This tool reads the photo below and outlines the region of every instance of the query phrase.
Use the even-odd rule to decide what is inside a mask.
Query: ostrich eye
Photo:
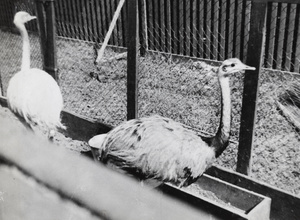
[[[235,67],[235,64],[233,63],[232,62],[231,67]]]

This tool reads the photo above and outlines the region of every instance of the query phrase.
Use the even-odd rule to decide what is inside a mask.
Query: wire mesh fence
[[[215,71],[219,61],[235,56],[246,62],[248,44],[251,1],[223,0],[204,1],[192,0],[181,1],[161,0],[145,0],[140,2],[139,10],[141,53],[139,60],[139,98],[138,109],[140,117],[157,114],[171,118],[184,124],[204,135],[213,135],[217,128],[220,116],[220,91]],[[104,55],[106,61],[96,65],[95,61],[99,47],[103,41],[119,1],[97,0],[86,1],[82,0],[70,1],[55,0],[57,39],[57,53],[60,81],[66,109],[112,125],[117,125],[126,119],[126,83],[127,65],[126,58],[117,59],[116,56],[125,52],[127,36],[126,29],[127,22],[126,3],[122,10]],[[288,88],[291,82],[300,83],[296,74],[289,73],[299,71],[299,4],[269,3],[268,7],[266,31],[266,43],[263,67],[267,68],[261,72],[256,124],[252,176],[299,194],[300,186],[288,182],[292,179],[299,182],[300,175],[296,168],[300,166],[300,150],[296,147],[300,140],[298,128],[292,124],[280,110],[277,103],[279,95]],[[243,87],[243,74],[237,74],[231,79],[232,99],[232,116],[231,143],[218,162],[228,168],[235,170],[240,121]],[[0,45],[3,52],[0,56],[2,88],[4,96],[10,76],[19,70],[21,59],[21,37],[2,28],[0,31],[1,39]],[[1,10],[13,13],[18,10],[25,10],[35,14],[35,9],[32,5],[32,1],[20,0],[1,5]],[[42,61],[37,33],[30,32],[32,66],[42,68]],[[12,23],[6,24],[14,16],[10,14],[8,17],[1,17],[0,26],[12,27]],[[26,26],[34,31],[34,27]]]

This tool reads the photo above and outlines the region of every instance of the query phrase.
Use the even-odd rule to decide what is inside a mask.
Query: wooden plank
[[[266,13],[267,5],[266,3],[259,3],[253,2],[252,5],[251,15],[250,30],[249,42],[247,56],[247,65],[251,66],[256,67],[256,70],[251,72],[246,71],[244,81],[244,88],[242,105],[241,116],[241,120],[239,140],[238,150],[237,171],[244,174],[249,174],[251,169],[251,155],[253,143],[253,139],[254,129],[256,114],[256,103],[258,91],[259,74],[261,70],[263,53],[264,49],[265,33]]]
[[[167,38],[166,33],[166,26],[165,24],[167,19],[166,18],[167,15],[165,13],[165,0],[162,0],[158,1],[159,5],[160,17],[159,15],[160,31],[160,37],[161,51],[166,52],[167,50],[166,38]]]
[[[0,165],[0,208],[1,212],[0,215],[1,219],[20,219],[24,220],[41,219],[45,220],[62,219],[69,219],[69,218],[81,220],[99,220],[100,218],[91,214],[89,210],[79,206],[71,201],[63,199],[54,191],[38,183],[30,177],[14,167],[4,165]]]
[[[245,38],[244,45],[245,51],[244,49],[245,55],[246,58],[247,56],[247,51],[249,38],[250,28],[250,21],[251,13],[252,3],[247,1],[246,2],[246,11],[245,15],[246,13],[245,20]]]
[[[59,36],[64,36],[65,31],[64,28],[65,28],[63,24],[63,16],[62,5],[61,7],[62,2],[60,1],[56,1],[55,3],[56,5],[55,10],[56,8],[57,22],[57,31],[59,32],[57,32]],[[37,7],[37,11],[39,10],[38,7],[39,7],[37,2],[36,7]]]
[[[147,18],[148,29],[149,45],[149,49],[155,49],[154,38],[154,26],[153,22],[154,20],[153,16],[154,18],[152,11],[153,13],[153,4],[152,0],[146,0],[147,4],[147,16],[148,20]]]
[[[215,25],[215,21],[214,16],[215,18],[215,14],[214,7],[215,9],[214,0],[212,0],[207,4],[208,6],[208,12],[209,28],[209,33],[210,31],[209,38],[209,50],[208,48],[209,53],[209,55],[208,53],[210,59],[214,59],[214,52],[213,54],[215,41],[214,37]]]
[[[197,15],[196,22],[197,34],[196,36],[198,40],[197,41],[196,53],[196,57],[200,57],[203,58],[203,43],[205,40],[204,41],[203,31],[204,33],[203,28],[204,24],[203,19],[203,1],[196,1],[196,11]]]
[[[148,49],[148,40],[147,23],[147,18],[146,9],[147,11],[146,4],[146,0],[143,0],[139,1],[139,22],[140,20],[139,24],[140,34],[139,32],[140,42],[140,54],[141,56],[145,56],[146,52]]]
[[[283,35],[283,46],[282,46],[281,67],[282,70],[286,70],[287,58],[287,50],[288,44],[289,30],[290,16],[289,18],[291,11],[291,5],[289,4],[285,6],[286,9],[284,17],[285,17],[285,21]]]
[[[95,1],[98,1],[96,0],[91,0],[90,3],[90,7],[91,15],[90,13],[91,21],[92,22],[90,26],[92,36],[91,37],[92,41],[95,42],[96,42],[99,37],[98,35],[97,26],[97,16],[96,11],[97,9]]]
[[[162,51],[161,38],[161,34],[159,14],[159,8],[158,1],[160,0],[152,0],[153,4],[152,12],[153,14],[153,40],[154,50],[161,51]]]
[[[0,123],[8,125],[4,127],[0,126],[0,136],[1,140],[0,153],[0,162],[16,167],[23,173],[31,177],[38,183],[46,186],[64,200],[71,200],[78,205],[87,209],[95,216],[101,219],[126,220],[175,219],[173,220],[186,219],[194,220],[199,219],[199,211],[180,202],[172,200],[152,190],[142,186],[130,178],[116,172],[111,171],[100,164],[97,164],[93,161],[73,153],[66,149],[52,144],[47,140],[41,139],[23,127],[17,126],[11,120],[0,118]],[[46,212],[48,207],[46,205]]]
[[[112,15],[113,13],[111,11],[111,0],[104,0],[105,4],[105,8],[106,20],[105,18],[107,25],[107,30],[104,32],[106,33],[108,32],[112,19],[113,15]],[[115,39],[111,38],[110,38],[108,42],[113,45],[113,40]]]
[[[278,55],[278,51],[282,48],[279,48],[279,46],[280,40],[279,40],[281,33],[280,34],[281,24],[281,20],[282,4],[280,3],[278,3],[277,8],[276,25],[275,29],[274,44],[274,50],[272,66],[273,69],[277,69],[278,65],[278,60],[279,62]]]
[[[291,219],[295,220],[299,218],[300,214],[300,209],[297,207],[300,207],[300,198],[293,195],[282,190],[276,188],[272,186],[267,183],[260,182],[256,180],[245,175],[240,174],[220,167],[213,167],[206,172],[206,173],[210,175],[243,188],[260,194],[272,198],[271,207],[271,214],[270,219],[274,220]]]
[[[208,46],[209,42],[208,33],[208,27],[207,29],[208,25],[207,23],[208,21],[207,17],[208,12],[207,5],[208,4],[207,0],[204,0],[203,3],[203,40],[204,38],[203,47],[203,51],[202,58],[206,59],[207,58],[209,57],[207,56],[208,50]]]
[[[287,10],[286,17],[287,15],[285,26],[284,40],[283,44],[282,65],[282,69],[286,71],[290,71],[291,67],[291,55],[293,48],[292,50],[292,45],[293,31],[295,19],[295,5],[288,4],[287,6]]]
[[[229,0],[229,7],[228,11],[229,15],[229,26],[228,32],[229,30],[228,49],[228,57],[234,57],[233,51],[234,45],[234,34],[233,36],[234,30],[234,21],[236,20],[234,16],[234,4],[235,0]]]
[[[275,30],[273,23],[274,24],[272,17],[273,9],[272,11],[273,5],[272,3],[268,3],[267,8],[266,28],[266,38],[265,45],[264,66],[266,67],[270,67],[270,65],[273,61],[273,59],[271,55],[272,45],[272,41],[274,34],[274,33],[270,32]]]
[[[127,0],[128,28],[128,39],[127,46],[128,50],[127,63],[127,120],[133,119],[138,117],[138,41],[138,18],[137,14],[138,10],[138,0]]]
[[[286,26],[285,27],[287,16],[287,4],[285,3],[284,2],[281,6],[281,12],[279,26],[278,44],[277,45],[277,60],[276,58],[277,69],[282,70],[284,70],[280,67],[282,67],[283,58],[284,42],[284,37]]]
[[[126,46],[127,44],[127,4],[124,4],[123,9],[121,12],[122,13],[121,17],[122,15],[122,27],[123,41],[122,46]]]
[[[179,53],[180,54],[184,55],[185,48],[184,47],[184,10],[183,5],[186,3],[182,1],[178,1],[178,15],[177,13],[178,19],[178,34],[177,38],[179,39],[178,45]]]
[[[225,58],[225,34],[226,10],[226,4],[225,0],[219,0],[219,19],[218,38],[218,60],[224,60]]]
[[[184,40],[183,44],[184,48],[184,55],[186,55],[190,56],[191,52],[190,50],[191,40],[190,36],[191,34],[190,24],[191,20],[191,16],[192,16],[190,12],[191,12],[190,8],[193,6],[190,3],[190,1],[185,1],[183,5],[183,10],[184,14],[183,15],[183,19],[184,23],[183,24],[184,36]]]
[[[100,16],[102,28],[101,27],[101,32],[102,36],[105,36],[107,32],[108,29],[107,26],[108,28],[107,23],[106,10],[105,1],[103,0],[101,1],[100,2],[100,6],[101,12]]]
[[[73,38],[78,39],[80,39],[80,35],[79,20],[78,18],[80,15],[81,14],[80,11],[77,10],[76,6],[78,6],[78,5],[77,1],[73,2],[70,7],[71,7],[71,8],[73,15],[73,22],[72,24],[74,33]]]
[[[230,31],[230,0],[226,0],[226,10],[225,27],[225,49],[224,54],[225,52],[225,57],[223,58],[228,59],[226,58],[230,57],[230,51],[229,47],[230,41],[230,37],[229,39],[230,33],[229,35]]]
[[[88,32],[87,40],[89,41],[93,41],[93,29],[92,25],[93,27],[92,19],[91,4],[90,4],[92,0],[88,0],[90,1],[86,1],[85,6],[86,4],[87,22],[87,34]]]
[[[191,18],[190,19],[190,31],[191,29],[190,37],[191,41],[190,48],[191,54],[189,55],[193,57],[197,56],[197,52],[196,50],[198,38],[197,35],[197,30],[196,25],[197,21],[196,19],[199,12],[197,11],[196,10],[197,4],[195,0],[191,0],[190,3],[191,6],[190,11]]]
[[[69,35],[71,38],[75,38],[74,22],[75,24],[73,17],[74,17],[76,12],[72,10],[72,5],[75,3],[68,0],[64,2],[66,3],[65,8],[66,9],[65,11],[65,15],[67,19],[66,23],[69,28]]]
[[[210,59],[216,59],[216,55],[217,53],[215,49],[216,47],[217,42],[215,41],[217,34],[216,29],[217,31],[217,22],[216,15],[218,15],[215,10],[216,6],[216,4],[215,0],[212,0],[210,3],[210,19],[211,23],[210,27],[211,31],[210,38]]]
[[[171,0],[165,0],[165,18],[166,16],[165,25],[165,35],[166,37],[165,41],[166,47],[166,51],[164,52],[171,53],[172,50],[171,47],[172,38],[171,40],[172,34],[171,17]]]
[[[119,45],[119,40],[120,40],[118,36],[118,28],[117,24],[118,18],[115,25],[115,29],[114,27],[113,32],[114,44],[112,45]],[[111,1],[112,14],[115,15],[116,10],[118,6],[117,1],[118,3],[120,2],[116,0],[112,0],[114,1]],[[118,17],[119,18],[120,16],[120,12]],[[114,17],[113,15],[113,17],[112,20]]]
[[[219,26],[221,25],[219,21],[220,21],[220,15],[219,10],[220,12],[219,4],[219,0],[215,0],[214,7],[214,12],[215,10],[214,14],[215,18],[214,19],[215,24],[214,33],[214,41],[215,41],[213,49],[214,56],[212,57],[216,60],[218,60],[219,52],[218,48],[219,44],[218,37],[219,39]]]
[[[63,36],[63,32],[62,29],[63,31],[62,18],[61,8],[60,5],[61,1],[55,1],[55,12],[57,20],[56,25],[57,31],[57,35],[62,36]]]
[[[103,27],[102,21],[101,18],[101,12],[100,1],[96,0],[95,1],[95,12],[96,22],[95,20],[96,24],[96,31],[97,35],[96,42],[98,43],[102,42],[103,36],[102,32],[101,31]]]
[[[122,20],[121,22],[122,17],[121,15],[122,13],[120,12],[119,16],[117,20],[116,26],[115,29],[116,27],[116,32],[117,42],[118,42],[116,46],[122,46],[123,44],[123,37],[122,30],[123,32],[122,27]],[[120,2],[116,0],[115,1],[115,5],[116,5]],[[122,8],[121,11],[123,10],[124,10],[122,6]]]
[[[83,10],[80,3],[81,0],[76,0],[74,5],[75,5],[77,13],[76,13],[78,17],[78,34],[77,32],[78,39],[84,39],[84,34],[83,19]]]
[[[244,45],[246,41],[245,38],[245,29],[247,26],[245,22],[246,22],[246,1],[242,1],[241,10],[241,24],[240,31],[241,29],[240,34],[240,46],[239,44],[240,48],[239,49],[240,53],[240,57],[243,61],[247,60],[245,58],[245,54],[246,54],[244,50],[245,50]]]
[[[299,69],[299,63],[297,66],[296,57],[296,51],[299,51],[298,47],[297,47],[299,39],[299,27],[300,21],[299,23],[300,17],[300,4],[296,6],[295,21],[294,28],[293,39],[292,48],[293,48],[291,56],[291,61],[292,65],[291,68],[291,72],[293,72]]]
[[[88,41],[88,35],[89,37],[88,33],[89,35],[88,30],[87,16],[86,7],[86,2],[85,0],[81,0],[82,17],[83,31],[82,39]]]
[[[238,39],[236,39],[240,36],[238,34],[237,36],[238,30],[238,23],[239,19],[238,15],[241,13],[238,13],[238,5],[239,5],[238,1],[234,1],[233,6],[233,16],[234,14],[232,21],[233,19],[233,33],[232,46],[233,44],[232,53],[232,57],[240,57],[238,56],[237,43]]]

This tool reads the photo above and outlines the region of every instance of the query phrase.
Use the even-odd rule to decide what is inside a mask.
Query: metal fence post
[[[57,60],[57,55],[55,33],[55,19],[54,0],[36,0],[37,10],[38,21],[39,25],[40,37],[41,46],[41,50],[43,57],[43,69],[51,75],[57,82],[59,81],[58,77]]]
[[[127,60],[127,120],[133,119],[138,117],[138,90],[137,92],[138,86],[138,44],[139,40],[138,33],[138,0],[128,0],[127,3],[128,24],[127,31],[128,36],[127,41],[127,53],[128,51]]]
[[[244,81],[244,88],[242,105],[241,118],[240,132],[239,139],[237,167],[237,172],[239,172],[248,175],[251,170],[251,155],[253,143],[253,138],[255,121],[256,117],[256,108],[258,91],[259,77],[263,61],[264,44],[265,40],[266,17],[267,3],[265,2],[258,2],[252,1],[251,13],[250,30],[248,47],[247,56],[247,65],[256,67],[256,71],[246,71]]]

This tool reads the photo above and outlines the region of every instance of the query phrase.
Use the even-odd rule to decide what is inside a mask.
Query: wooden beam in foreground
[[[2,194],[5,203],[0,202],[1,218],[15,216],[15,212],[22,219],[27,220],[32,219],[32,214],[28,210],[42,210],[49,215],[46,219],[57,219],[58,213],[50,212],[49,209],[58,210],[60,206],[65,206],[69,204],[79,206],[93,216],[87,219],[127,220],[167,219],[182,220],[180,219],[198,220],[200,212],[193,208],[179,201],[173,200],[157,192],[146,187],[142,187],[139,183],[123,175],[112,171],[86,158],[70,152],[66,149],[56,146],[45,139],[41,139],[21,126],[16,126],[13,120],[0,118],[0,123],[8,126],[0,126],[0,137],[1,141],[0,150],[0,177],[1,181],[0,186],[5,186],[2,180],[6,177],[5,183],[11,174],[19,179],[15,183],[20,183],[15,187],[6,187],[7,191]],[[38,199],[38,195],[23,197],[16,193],[22,192],[26,195],[25,191],[30,192],[39,190],[44,187],[58,198],[55,207],[55,201],[50,207],[44,200]],[[72,215],[69,216],[75,219],[83,219],[70,209]],[[26,180],[27,178],[31,179],[30,184]],[[19,189],[15,193],[15,189]],[[52,199],[48,197],[44,199]]]

